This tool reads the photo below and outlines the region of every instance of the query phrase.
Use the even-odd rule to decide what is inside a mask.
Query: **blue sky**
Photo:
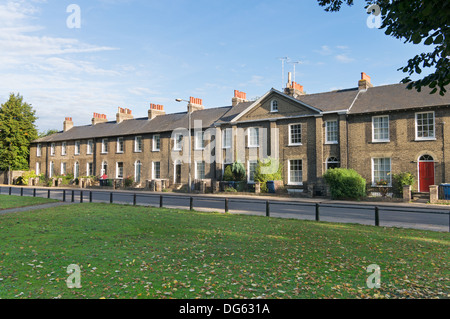
[[[295,81],[303,85],[307,94],[356,87],[362,71],[371,76],[374,86],[397,83],[405,76],[399,69],[418,53],[430,50],[420,45],[412,45],[385,35],[382,30],[369,28],[363,0],[351,7],[344,6],[339,13],[328,13],[313,0],[244,0],[168,0],[164,1],[134,0],[0,0],[0,103],[4,103],[11,93],[20,93],[37,111],[39,131],[62,128],[63,117],[72,116],[76,125],[89,125],[93,112],[108,114],[108,119],[114,120],[118,106],[131,109],[135,117],[145,117],[150,103],[163,104],[167,113],[186,111],[186,104],[174,102],[176,98],[187,99],[191,96],[203,99],[206,108],[230,105],[234,90],[244,91],[250,99],[263,95],[272,88],[282,89],[282,76],[281,57],[288,57],[293,61],[301,61],[296,67]],[[80,7],[81,21],[80,28],[69,28],[66,23],[71,13],[66,10],[71,3]],[[288,71],[293,72],[294,64],[288,62],[285,66],[285,83]]]

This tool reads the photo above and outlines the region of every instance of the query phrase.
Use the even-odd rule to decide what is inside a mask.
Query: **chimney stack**
[[[132,114],[132,111],[126,108],[124,108],[118,107],[118,112],[116,115],[116,119],[117,125],[125,120],[129,120],[134,118]]]
[[[373,85],[371,82],[371,77],[366,74],[367,73],[362,72],[361,75],[361,79],[358,83],[358,87],[360,91],[362,90],[366,90],[369,88],[373,87]]]
[[[190,96],[190,101],[188,105],[188,112],[194,112],[198,110],[203,110],[204,108],[202,99],[191,97]]]
[[[246,93],[235,90],[234,93],[234,98],[232,100],[232,105],[233,107],[237,105],[242,102],[247,102],[246,95]]]
[[[64,122],[63,123],[63,131],[65,132],[73,128],[74,124],[72,118],[70,117],[66,117]]]
[[[305,95],[304,88],[303,86],[291,80],[290,73],[288,78],[289,80],[285,89],[285,94],[289,95],[295,98],[301,95]]]
[[[166,114],[164,110],[164,106],[163,105],[151,104],[150,103],[150,108],[148,112],[148,119],[151,120],[158,116]]]
[[[99,123],[103,123],[108,121],[107,118],[108,117],[104,114],[94,113],[93,112],[92,125],[95,125]]]

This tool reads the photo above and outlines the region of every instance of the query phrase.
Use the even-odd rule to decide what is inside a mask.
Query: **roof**
[[[291,100],[307,106],[320,113],[335,112],[345,112],[349,114],[358,114],[376,112],[382,112],[417,108],[450,105],[450,93],[443,96],[437,94],[429,94],[431,89],[423,87],[422,92],[418,92],[414,89],[410,90],[406,88],[407,84],[395,84],[375,87],[360,91],[356,88],[314,94],[302,95],[295,98],[288,96]],[[170,132],[176,129],[188,127],[188,112],[161,115],[151,120],[146,117],[128,120],[118,123],[114,121],[92,125],[74,127],[66,132],[61,132],[35,140],[34,143],[47,142],[54,142],[95,138],[101,138],[154,133]],[[272,88],[268,93],[256,101],[242,102],[236,105],[199,110],[191,113],[193,126],[196,120],[201,120],[203,129],[213,127],[217,124],[226,124],[237,120],[250,109],[256,106],[270,93],[287,95]],[[450,91],[450,84],[447,90]]]

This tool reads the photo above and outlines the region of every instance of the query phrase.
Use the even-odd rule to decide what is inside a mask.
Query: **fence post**
[[[80,203],[83,203],[83,191],[80,191]]]
[[[376,206],[375,209],[375,226],[379,226],[379,207]]]
[[[193,198],[191,195],[190,200],[190,210],[193,211],[194,210],[193,205]]]
[[[51,197],[51,191],[49,188],[48,191],[47,198],[50,199]]]
[[[9,187],[9,196],[11,196],[12,192],[12,187]]]
[[[89,202],[92,203],[92,191],[90,191],[89,194]]]
[[[110,192],[110,204],[114,203],[113,202],[113,192]]]
[[[270,217],[270,205],[269,201],[266,201],[266,217]]]
[[[136,206],[137,202],[137,200],[136,196],[137,196],[135,192],[133,195],[133,206]]]
[[[316,203],[315,206],[315,217],[316,221],[320,221],[320,216],[319,203]]]
[[[36,197],[36,188],[34,188],[33,191],[33,197]]]
[[[63,202],[67,201],[66,200],[66,190],[63,190]]]
[[[23,187],[21,187],[20,196],[23,196]]]
[[[163,208],[163,197],[164,196],[160,195],[160,208]]]
[[[228,198],[225,198],[225,213],[228,213],[229,211],[229,202]]]
[[[74,190],[72,190],[71,193],[71,202],[74,202]]]

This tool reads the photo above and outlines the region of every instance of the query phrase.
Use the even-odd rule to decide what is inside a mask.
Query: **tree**
[[[58,130],[54,129],[50,129],[44,132],[39,133],[38,137],[41,138],[55,134],[59,132]]]
[[[22,96],[11,93],[8,101],[1,105],[0,110],[0,169],[3,170],[29,170],[29,148],[31,141],[35,140],[38,136],[37,130],[34,123],[37,119],[35,112],[29,104],[24,102]]]
[[[435,45],[434,51],[427,53],[422,53],[409,60],[407,65],[399,69],[409,75],[402,80],[403,83],[408,83],[407,89],[416,89],[419,93],[422,87],[429,87],[433,90],[429,93],[434,94],[439,90],[439,95],[445,95],[446,91],[445,87],[450,83],[450,64],[449,60],[450,52],[449,46],[450,40],[450,0],[366,0],[366,9],[379,8],[382,20],[381,29],[385,29],[385,34],[400,39],[404,39],[406,43],[420,44],[423,40],[424,45]],[[344,2],[349,6],[353,5],[354,0],[318,0],[319,5],[325,7],[325,11],[330,12],[334,12],[339,11]],[[422,68],[431,68],[435,66],[435,71],[419,80],[415,81],[411,80],[410,76],[414,74],[422,74]],[[377,4],[377,8],[372,6]]]

